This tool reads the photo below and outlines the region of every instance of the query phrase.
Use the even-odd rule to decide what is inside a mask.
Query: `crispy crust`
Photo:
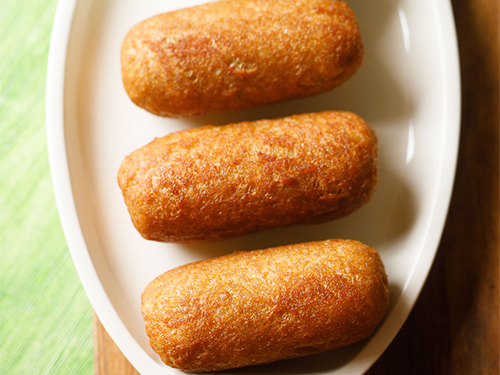
[[[329,90],[345,81],[357,71],[362,62],[364,54],[362,42],[355,15],[345,2],[333,0],[225,0],[162,14],[143,21],[132,28],[123,41],[121,52],[122,77],[125,89],[132,101],[139,106],[156,115],[174,117],[189,116],[261,106],[285,100],[313,95]]]
[[[377,141],[374,131],[359,117],[349,112],[328,111],[290,116],[279,119],[237,123],[224,126],[208,126],[174,133],[155,140],[125,158],[118,173],[118,180],[133,223],[144,238],[163,242],[200,242],[213,241],[266,229],[295,224],[308,224],[324,222],[346,216],[360,207],[369,200],[376,185],[378,172]]]
[[[191,372],[214,371],[264,363],[312,354],[350,344],[369,337],[383,317],[388,304],[388,282],[382,261],[375,250],[357,241],[349,240],[328,240],[279,247],[249,252],[240,252],[185,265],[169,271],[152,281],[142,295],[142,311],[151,346],[167,365]]]

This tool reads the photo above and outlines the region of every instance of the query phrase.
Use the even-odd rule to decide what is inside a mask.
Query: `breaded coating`
[[[308,224],[319,223],[346,216],[360,207],[369,200],[376,185],[378,172],[377,141],[374,131],[361,118],[350,112],[325,111],[269,120],[262,120],[218,126],[206,126],[178,132],[156,139],[125,158],[118,172],[118,182],[133,223],[144,238],[163,242],[202,242],[219,240],[267,229],[295,224]]]
[[[374,249],[354,240],[327,240],[231,254],[185,265],[166,272],[147,285],[142,297],[142,311],[151,346],[165,364],[189,372],[215,371],[272,362],[278,360],[303,356],[345,346],[370,336],[385,314],[389,297],[387,278],[381,258]]]
[[[125,37],[121,49],[121,63],[124,88],[133,102],[139,106],[156,115],[172,117],[191,116],[256,107],[291,99],[305,97],[327,91],[339,85],[353,75],[361,65],[364,54],[362,40],[355,15],[345,2],[334,0],[225,0],[157,15],[134,26]]]

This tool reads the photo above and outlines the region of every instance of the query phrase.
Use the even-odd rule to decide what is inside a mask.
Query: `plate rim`
[[[49,164],[52,183],[58,214],[71,257],[83,288],[93,310],[112,339],[136,370],[147,368],[148,372],[154,370],[150,364],[146,366],[142,365],[147,356],[140,347],[122,322],[114,308],[100,280],[88,250],[79,219],[73,193],[73,189],[67,154],[67,146],[65,136],[64,107],[65,77],[68,46],[73,21],[77,5],[80,0],[58,0],[51,33],[48,57],[46,88],[46,134]],[[121,345],[125,341],[129,345]]]

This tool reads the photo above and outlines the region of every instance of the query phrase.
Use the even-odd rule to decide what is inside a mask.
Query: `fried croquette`
[[[372,128],[358,116],[349,112],[324,111],[275,119],[236,123],[222,126],[207,126],[176,132],[155,140],[125,158],[118,172],[118,181],[133,224],[144,238],[157,241],[193,243],[219,240],[268,229],[296,224],[313,224],[341,218],[355,211],[369,200],[376,186],[378,173],[377,138]]]
[[[354,240],[326,240],[231,254],[193,263],[168,271],[151,282],[142,294],[142,311],[151,346],[166,365],[190,372],[217,371],[308,355],[348,345],[370,336],[385,314],[389,298],[387,277],[379,254],[372,248]]]
[[[135,104],[156,115],[172,117],[184,117],[257,107],[286,100],[305,97],[327,91],[339,85],[353,75],[361,65],[364,54],[362,39],[355,15],[345,2],[334,0],[224,0],[161,14],[143,21],[132,27],[124,39],[121,50],[122,78],[125,90]]]

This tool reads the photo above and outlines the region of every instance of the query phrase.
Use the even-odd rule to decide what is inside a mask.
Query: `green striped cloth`
[[[92,310],[79,281],[64,238],[55,204],[48,165],[45,125],[45,83],[50,36],[56,5],[56,0],[1,0],[0,5],[0,288],[0,373],[8,375],[59,374],[93,374]]]

